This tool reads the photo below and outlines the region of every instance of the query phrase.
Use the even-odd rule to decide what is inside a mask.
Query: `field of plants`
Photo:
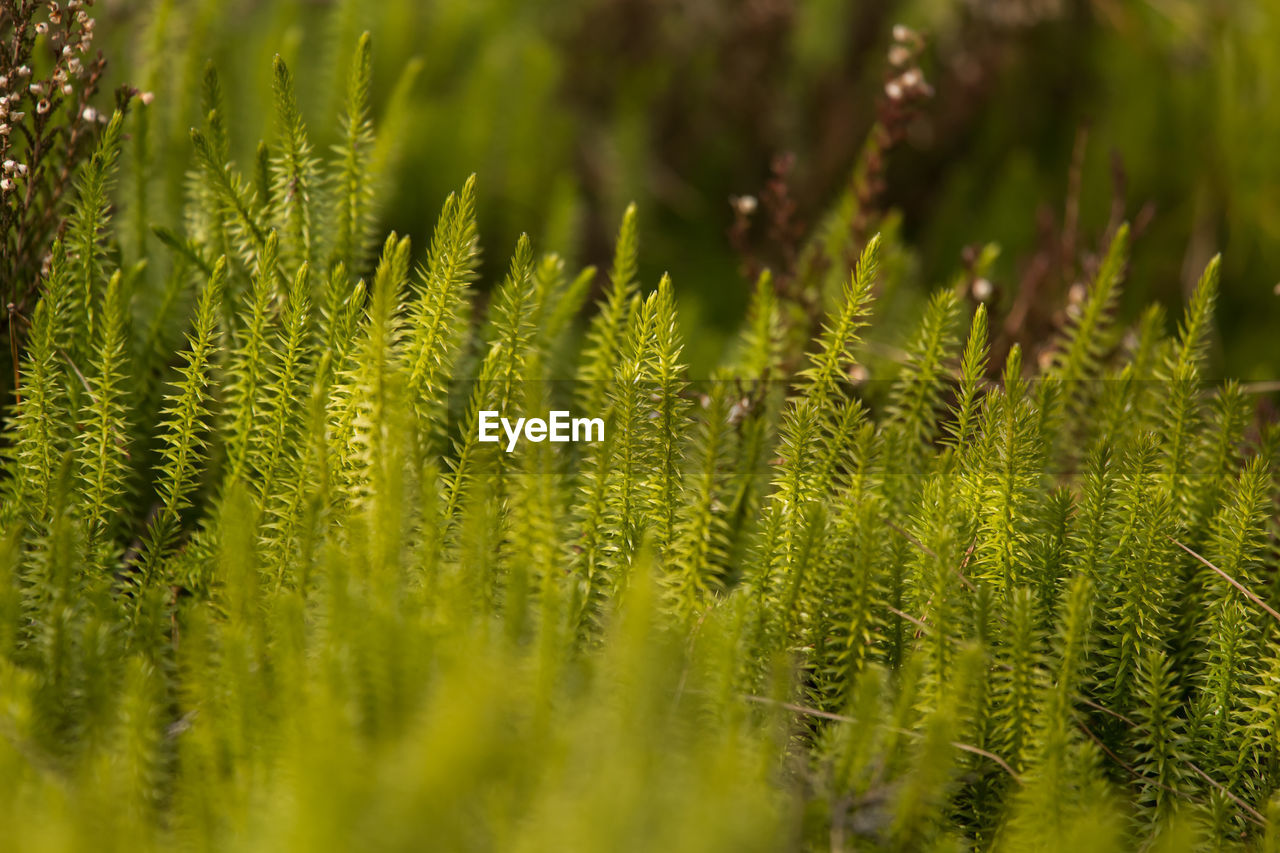
[[[493,0],[152,0],[0,0],[0,284],[7,307],[0,370],[0,851],[294,850],[587,851],[1280,851],[1280,157],[1266,141],[1280,137],[1280,8],[1267,0],[1191,3],[1180,0],[569,0],[554,4]]]

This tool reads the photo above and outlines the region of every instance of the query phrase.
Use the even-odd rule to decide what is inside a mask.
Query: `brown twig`
[[[887,609],[894,614],[916,625],[923,630],[928,631],[932,630],[924,621],[908,614],[890,605],[886,605]]]
[[[1280,381],[1258,381],[1254,382],[1243,383],[1239,386],[1241,391],[1248,394],[1264,394],[1280,392]]]
[[[900,535],[910,543],[934,559],[939,559],[938,554],[920,541],[907,531],[888,518],[883,519],[885,524]],[[951,570],[971,592],[976,592],[976,587],[962,572],[960,568],[952,568]],[[976,536],[967,549],[961,564],[961,568],[967,565],[973,552],[976,541]]]
[[[1208,774],[1193,762],[1184,759],[1182,763],[1245,810],[1250,820],[1260,827],[1266,827],[1270,824],[1263,815]],[[1194,802],[1198,802],[1187,793],[1176,790],[1144,775],[1126,763],[1103,743],[1083,722],[1078,722],[1081,729],[1109,756],[1120,766],[1137,778],[1159,787],[1168,792],[1185,797]],[[1131,726],[1136,726],[1135,721],[1120,713],[1109,709],[1085,697],[1080,697],[1080,701],[1088,706],[1122,721]]]
[[[860,721],[852,717],[796,704],[754,695],[747,694],[742,697],[747,701],[779,707],[800,714],[833,721],[855,724]],[[999,765],[1016,782],[1021,785],[1022,781],[1018,773],[1001,757],[984,749],[959,741],[949,741],[949,745],[956,749],[986,758]],[[916,738],[924,737],[923,733],[892,726],[882,726],[884,730]]]
[[[1278,622],[1280,622],[1280,613],[1271,607],[1256,594],[1237,581],[1221,569],[1196,552],[1170,535],[1169,540],[1195,558],[1205,566],[1209,568],[1228,581],[1231,585],[1256,604]]]

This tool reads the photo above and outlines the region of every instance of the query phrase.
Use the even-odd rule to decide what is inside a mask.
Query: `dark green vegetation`
[[[685,354],[694,370],[705,376],[744,316],[750,288],[734,280],[741,261],[724,237],[734,220],[728,197],[750,193],[760,199],[746,243],[780,273],[797,230],[772,228],[771,165],[777,155],[795,154],[784,179],[792,224],[812,228],[839,198],[871,128],[883,116],[895,24],[913,27],[927,42],[918,61],[935,92],[906,117],[866,186],[870,217],[899,212],[908,249],[907,290],[919,301],[953,273],[967,244],[997,239],[1004,250],[991,271],[1001,323],[992,330],[1030,345],[1042,341],[1047,317],[1005,330],[1004,313],[1025,293],[1035,304],[1058,305],[1072,285],[1089,277],[1077,264],[1080,249],[1102,251],[1097,235],[1129,216],[1135,236],[1120,314],[1130,322],[1153,300],[1176,316],[1211,255],[1223,252],[1222,291],[1209,353],[1211,375],[1276,381],[1272,328],[1279,318],[1280,160],[1270,154],[1280,129],[1279,3],[1261,0],[452,0],[98,0],[98,41],[109,59],[107,81],[155,93],[155,102],[130,118],[139,147],[126,151],[120,192],[122,237],[133,252],[152,222],[173,223],[180,214],[189,159],[188,129],[201,119],[199,79],[210,58],[223,74],[232,156],[248,171],[271,110],[271,58],[279,52],[296,75],[299,100],[308,116],[332,116],[341,100],[347,58],[361,30],[374,36],[373,101],[399,141],[399,166],[382,196],[384,229],[410,235],[421,253],[441,199],[477,172],[479,225],[489,247],[513,245],[523,231],[573,264],[607,266],[619,213],[635,199],[646,248],[638,262],[645,281],[679,270],[678,305],[691,334]],[[310,127],[317,152],[339,138],[332,122]],[[502,278],[504,257],[487,253],[482,284]]]
[[[407,239],[377,237],[377,183],[389,145],[371,134],[369,40],[358,41],[332,150],[312,146],[285,62],[273,64],[274,136],[245,170],[230,168],[229,129],[217,76],[202,76],[202,122],[186,142],[190,169],[183,212],[149,235],[119,228],[109,201],[130,118],[113,117],[79,176],[79,198],[30,318],[7,444],[0,538],[0,845],[19,850],[258,849],[626,850],[923,849],[1276,849],[1280,762],[1280,556],[1276,525],[1280,435],[1238,385],[1202,382],[1220,267],[1211,261],[1172,335],[1159,308],[1130,329],[1114,320],[1128,254],[1128,229],[1121,225],[1042,363],[1025,363],[1017,345],[994,359],[986,309],[967,297],[995,257],[984,251],[899,334],[887,317],[906,252],[893,227],[860,240],[855,196],[838,205],[784,277],[760,276],[741,333],[708,382],[688,375],[672,283],[641,281],[635,210],[625,213],[599,305],[580,321],[594,278],[520,238],[485,301],[473,298],[480,253],[473,180],[448,197],[417,268]],[[511,454],[475,440],[478,410],[539,414],[557,406],[607,418],[606,441],[594,445],[524,444]]]

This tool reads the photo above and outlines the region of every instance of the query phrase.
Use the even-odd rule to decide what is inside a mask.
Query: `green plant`
[[[28,0],[7,0],[0,4],[0,299],[7,313],[2,333],[6,341],[0,361],[0,392],[9,397],[17,368],[17,354],[23,343],[39,280],[49,272],[51,245],[71,227],[78,237],[68,242],[73,256],[94,257],[81,251],[83,239],[94,239],[111,188],[102,183],[108,172],[91,168],[81,177],[79,219],[68,223],[67,216],[78,166],[93,149],[109,118],[91,106],[107,65],[101,52],[91,53],[96,23],[80,0],[73,0],[64,8],[57,3]],[[127,87],[116,92],[117,104],[122,110],[135,92]],[[115,157],[115,146],[104,145],[101,155]]]
[[[422,264],[414,270],[410,240],[392,233],[370,265],[377,178],[367,93],[369,41],[358,41],[337,150],[315,154],[283,60],[274,63],[276,131],[246,177],[229,160],[217,75],[207,72],[185,216],[157,230],[172,256],[164,272],[144,272],[116,227],[73,228],[53,244],[9,425],[0,531],[0,821],[13,848],[518,849],[1128,849],[1151,842],[1263,848],[1274,843],[1280,558],[1274,521],[1280,434],[1264,421],[1252,430],[1241,389],[1199,382],[1218,278],[1212,262],[1173,337],[1152,319],[1123,339],[1112,314],[1126,263],[1121,229],[1053,359],[1030,367],[1017,347],[991,367],[987,309],[964,302],[965,280],[933,297],[896,363],[867,357],[882,271],[901,249],[892,228],[858,245],[855,198],[807,246],[800,280],[780,294],[762,274],[740,339],[708,382],[688,375],[672,281],[640,282],[635,210],[624,213],[608,288],[580,346],[576,318],[590,282],[521,237],[485,311],[471,296],[479,249],[473,181],[446,200]],[[504,446],[479,440],[481,411],[538,414],[558,407],[604,420],[602,441]],[[102,199],[123,143],[117,114],[85,171],[73,223],[109,216]],[[826,318],[813,342],[793,333],[815,299]],[[158,276],[160,300],[142,291],[143,276]]]

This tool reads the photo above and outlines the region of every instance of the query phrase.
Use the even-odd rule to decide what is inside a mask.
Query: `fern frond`
[[[194,239],[181,236],[162,226],[155,226],[152,231],[159,240],[175,252],[194,265],[207,277],[212,273],[212,262],[206,257],[203,247]]]
[[[248,469],[258,463],[256,450],[261,447],[258,427],[264,402],[263,383],[271,367],[268,333],[275,305],[279,250],[278,239],[274,231],[269,234],[240,319],[240,324],[235,334],[235,344],[227,364],[226,393],[226,413],[229,420],[226,439],[228,460],[227,476],[229,480],[244,477]]]
[[[1019,588],[1013,592],[1008,611],[1009,622],[1005,627],[997,657],[1000,667],[995,677],[992,744],[995,751],[1005,757],[1016,770],[1024,769],[1028,759],[1035,724],[1037,691],[1040,684],[1040,660],[1035,601],[1031,589]]]
[[[605,435],[603,441],[590,446],[585,454],[578,479],[573,546],[576,556],[574,560],[573,583],[568,607],[570,625],[575,639],[583,640],[596,625],[611,589],[622,532],[612,525],[611,486],[615,463],[614,451],[618,439],[616,414],[608,413],[605,418]]]
[[[366,498],[379,492],[379,480],[393,475],[391,468],[391,414],[401,405],[403,349],[405,330],[404,304],[408,282],[410,241],[392,233],[385,243],[377,269],[365,318],[360,332],[353,366],[345,374],[335,399],[347,426],[334,431],[334,452],[346,474],[348,488],[353,498]]]
[[[946,427],[949,434],[948,443],[958,450],[966,446],[971,439],[988,362],[989,348],[987,312],[985,304],[979,304],[974,314],[962,358],[960,372],[960,385],[956,403],[952,410],[953,419]]]
[[[616,433],[607,490],[608,520],[615,544],[612,584],[619,584],[646,534],[655,523],[654,511],[657,507],[652,498],[653,485],[645,474],[658,464],[651,438],[650,416],[656,414],[652,405],[655,392],[650,380],[649,359],[656,341],[657,303],[656,292],[639,305],[638,314],[629,325],[629,332],[611,383],[605,409],[612,417],[609,425]]]
[[[370,115],[371,55],[371,36],[366,31],[357,42],[347,79],[345,113],[341,128],[343,141],[332,146],[336,161],[329,194],[333,220],[329,228],[329,265],[341,263],[352,269],[362,269],[372,245],[375,223],[374,206],[376,197],[371,167],[373,133]]]
[[[678,328],[674,298],[670,277],[663,276],[656,291],[647,299],[642,327],[651,329],[652,338],[637,356],[645,360],[642,383],[651,386],[653,416],[648,420],[654,467],[651,472],[653,487],[650,499],[655,511],[650,511],[654,520],[654,543],[661,549],[671,541],[678,506],[682,503],[682,464],[685,454],[689,403],[683,398],[686,386],[684,365],[679,362],[683,346]]]
[[[859,259],[853,274],[845,286],[843,303],[828,317],[819,340],[817,352],[811,356],[811,366],[799,373],[802,380],[801,390],[813,403],[817,410],[823,411],[852,366],[852,348],[857,341],[859,330],[866,325],[872,287],[878,275],[880,240],[877,235],[868,242]]]
[[[586,267],[567,283],[547,293],[544,303],[543,321],[537,325],[541,348],[546,352],[553,365],[565,356],[574,330],[574,323],[586,302],[597,272],[596,267]],[[547,255],[548,262],[561,270],[565,262],[559,255]]]
[[[305,398],[307,373],[311,352],[311,343],[308,336],[310,324],[310,288],[305,270],[298,270],[285,310],[283,327],[274,344],[275,355],[270,361],[270,374],[265,383],[264,408],[257,427],[262,432],[260,460],[257,471],[256,484],[264,509],[269,517],[281,523],[282,506],[290,506],[297,489],[294,479],[301,477],[299,446],[303,438],[304,413],[296,402]],[[263,526],[272,529],[269,519]]]
[[[902,471],[911,471],[915,458],[934,436],[942,406],[942,384],[947,363],[954,345],[954,325],[958,319],[959,304],[954,292],[948,289],[939,291],[931,298],[918,331],[906,351],[906,360],[893,385],[887,407],[885,429],[890,435],[891,453]]]
[[[1243,728],[1237,724],[1245,691],[1256,682],[1258,661],[1262,657],[1266,636],[1274,637],[1274,626],[1260,610],[1220,574],[1203,568],[1205,595],[1203,623],[1199,636],[1203,638],[1200,737],[1207,739],[1205,757],[1238,755]],[[1231,496],[1213,520],[1207,559],[1244,588],[1254,590],[1264,588],[1257,561],[1263,552],[1270,501],[1270,474],[1262,458],[1256,456],[1243,470]],[[1216,769],[1233,784],[1238,780],[1239,762],[1218,759]]]
[[[765,269],[758,278],[747,310],[747,318],[739,344],[740,352],[736,359],[737,373],[744,380],[768,383],[776,377],[782,361],[781,346],[781,322],[777,297],[771,273]]]
[[[110,219],[111,193],[117,171],[121,142],[123,114],[116,110],[99,139],[98,147],[77,179],[78,198],[70,216],[65,244],[68,262],[74,261],[75,294],[70,318],[76,323],[69,352],[76,360],[88,353],[90,344],[96,332],[96,317],[101,308],[106,257],[102,239]]]
[[[217,205],[216,212],[219,221],[225,219],[228,223],[228,238],[237,255],[248,266],[253,267],[257,259],[265,250],[268,231],[256,194],[244,186],[243,180],[220,156],[214,145],[201,130],[192,128],[191,137],[196,153],[196,160],[203,176],[202,183],[212,201]]]
[[[1194,458],[1188,465],[1191,492],[1193,497],[1187,523],[1201,528],[1210,522],[1228,489],[1232,487],[1243,459],[1246,431],[1253,416],[1253,403],[1237,381],[1229,380],[1215,391],[1208,404],[1209,412],[1202,420],[1202,431],[1195,443]]]
[[[85,428],[80,437],[80,476],[83,483],[83,515],[89,540],[88,547],[95,560],[102,559],[96,552],[123,513],[120,498],[124,496],[131,467],[128,448],[130,432],[127,417],[127,391],[125,380],[127,373],[125,311],[121,273],[117,271],[111,278],[103,301],[101,321],[98,329],[88,401],[83,412]]]
[[[475,179],[472,175],[458,195],[451,194],[445,203],[436,226],[425,266],[420,269],[406,342],[409,387],[418,416],[424,425],[424,432],[438,444],[443,426],[437,416],[443,409],[464,330],[463,309],[468,287],[475,278],[479,260],[479,250],[475,219]]]
[[[484,408],[501,412],[513,410],[512,402],[518,403],[524,365],[533,332],[527,316],[533,305],[535,293],[532,278],[532,245],[527,235],[522,235],[514,251],[509,272],[493,300],[493,335],[482,363],[460,437],[456,440],[456,456],[450,463],[452,471],[448,479],[445,519],[456,521],[466,489],[475,473],[471,470],[478,445],[479,412]]]
[[[414,56],[405,63],[387,100],[380,118],[378,131],[370,160],[370,173],[373,179],[376,196],[385,190],[393,168],[399,160],[407,138],[415,102],[414,86],[425,65],[422,57]]]
[[[1154,477],[1158,456],[1158,441],[1152,434],[1141,434],[1122,459],[1118,495],[1117,538],[1108,562],[1112,566],[1109,581],[1100,592],[1113,630],[1107,637],[1103,652],[1108,657],[1106,675],[1111,691],[1111,706],[1128,709],[1135,696],[1137,667],[1148,651],[1167,655],[1173,620],[1171,610],[1178,573],[1172,538],[1180,533],[1169,490]]]
[[[1154,806],[1154,818],[1158,820],[1167,815],[1186,788],[1188,779],[1192,774],[1188,764],[1188,746],[1184,732],[1184,722],[1177,713],[1179,702],[1178,689],[1167,657],[1151,650],[1138,663],[1138,703],[1133,715],[1137,723],[1133,743],[1136,753],[1133,765],[1143,783],[1140,798]]]
[[[813,591],[811,601],[819,621],[812,638],[815,646],[814,696],[820,707],[843,711],[851,697],[850,691],[857,680],[880,655],[883,625],[878,606],[887,592],[887,574],[884,569],[888,551],[885,537],[890,534],[883,521],[888,511],[873,473],[877,467],[874,425],[867,423],[862,426],[855,441],[854,462],[846,488],[838,495],[838,515],[833,519],[824,564],[826,588]]]
[[[173,384],[173,393],[167,395],[160,426],[160,464],[154,475],[160,505],[147,530],[141,562],[143,585],[148,585],[161,565],[161,560],[179,532],[181,511],[190,505],[197,477],[208,447],[208,440],[204,434],[210,423],[210,388],[218,310],[226,280],[227,264],[224,256],[215,264],[214,272],[200,294],[192,330],[188,335],[189,349],[181,354],[185,363],[179,370],[179,380]]]
[[[581,356],[578,380],[580,388],[578,408],[585,412],[604,413],[615,371],[621,357],[632,300],[638,291],[637,270],[638,234],[636,207],[631,203],[624,213],[617,239],[613,263],[609,277],[609,287],[599,311],[591,322]]]
[[[733,398],[733,387],[726,377],[713,379],[707,393],[702,396],[695,437],[691,443],[694,458],[688,475],[689,481],[674,527],[674,536],[670,551],[670,569],[666,586],[673,610],[685,617],[697,611],[710,591],[722,587],[729,554],[728,525],[725,516],[733,437],[730,420]]]
[[[1164,367],[1167,377],[1177,377],[1193,371],[1198,374],[1202,371],[1214,309],[1218,294],[1221,260],[1220,255],[1215,255],[1210,261],[1198,282],[1179,328],[1178,342],[1176,348],[1170,355]]]
[[[1056,352],[1048,375],[1062,384],[1061,397],[1067,408],[1067,417],[1079,422],[1092,392],[1087,383],[1098,375],[1104,355],[1111,346],[1110,334],[1112,319],[1127,261],[1129,230],[1127,225],[1122,225],[1115,233],[1082,305],[1072,317],[1060,349]]]
[[[1007,597],[1015,588],[1030,582],[1028,571],[1033,519],[1028,511],[1040,482],[1045,450],[1036,409],[1026,395],[1025,380],[1021,378],[1021,351],[1015,344],[1006,363],[1004,377],[1004,390],[987,394],[982,409],[980,430],[985,440],[974,450],[983,460],[978,488],[979,538],[975,554],[974,575],[991,583]]]
[[[325,369],[318,371],[317,378],[323,385],[345,369],[355,341],[358,323],[366,302],[366,290],[363,280],[352,283],[343,264],[332,267],[322,300],[317,334],[321,351],[325,357]]]
[[[282,242],[280,251],[286,269],[295,270],[302,264],[314,262],[315,218],[313,193],[317,190],[317,165],[297,103],[292,76],[282,58],[278,54],[273,61],[273,93],[276,127],[280,149],[279,155],[272,159],[270,167],[271,193],[267,214],[274,227],[280,232]]]
[[[46,515],[58,470],[64,455],[71,450],[73,437],[71,427],[77,407],[63,355],[69,343],[69,328],[74,328],[68,317],[75,300],[74,284],[62,240],[53,246],[50,274],[34,310],[27,338],[27,351],[20,365],[12,440],[10,477],[5,481],[5,520],[13,520],[20,515],[39,520]]]
[[[1103,581],[1102,575],[1114,544],[1114,521],[1117,511],[1118,478],[1111,444],[1104,440],[1098,443],[1086,458],[1080,481],[1080,494],[1077,504],[1074,531],[1071,541],[1072,562],[1077,572],[1087,579],[1095,590]]]
[[[1036,760],[1061,766],[1062,752],[1072,739],[1079,737],[1074,725],[1074,706],[1086,674],[1084,670],[1092,648],[1095,586],[1086,575],[1077,575],[1071,582],[1061,603],[1054,632],[1052,657],[1053,679],[1042,686],[1047,696],[1045,702],[1046,711],[1037,728]]]

